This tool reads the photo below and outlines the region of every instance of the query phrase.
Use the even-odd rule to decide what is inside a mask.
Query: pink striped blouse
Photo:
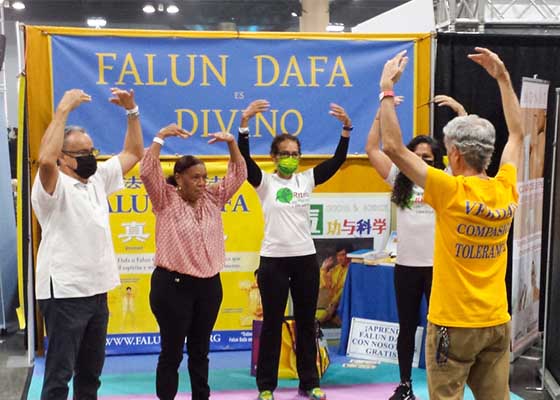
[[[175,187],[166,183],[158,156],[148,149],[141,162],[140,169],[140,175],[152,204],[152,209],[156,217],[156,244],[155,265],[180,273],[203,278],[214,276],[224,268],[225,259],[224,231],[221,215],[221,211],[225,204],[241,186],[247,176],[246,164],[243,159],[239,162],[229,162],[226,176],[217,184],[208,185],[202,196],[197,202],[195,207],[191,206],[179,196]]]

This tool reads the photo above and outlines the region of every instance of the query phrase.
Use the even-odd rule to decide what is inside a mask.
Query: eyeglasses
[[[93,148],[89,150],[68,151],[63,149],[62,152],[67,155],[74,158],[79,157],[89,156],[92,155],[96,158],[100,153],[99,149]]]
[[[277,156],[280,158],[286,158],[288,157],[299,158],[301,154],[298,152],[293,152],[281,151],[277,153]]]

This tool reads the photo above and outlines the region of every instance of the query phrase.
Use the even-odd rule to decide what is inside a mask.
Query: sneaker
[[[272,391],[266,390],[259,392],[259,394],[257,400],[274,400],[274,397]]]
[[[393,395],[388,399],[391,400],[415,400],[416,398],[414,394],[413,395],[412,387],[410,383],[401,383],[395,390]]]
[[[321,388],[317,387],[310,390],[305,390],[299,389],[299,391],[298,391],[300,395],[308,397],[309,400],[325,400],[327,399],[326,395],[322,390]]]

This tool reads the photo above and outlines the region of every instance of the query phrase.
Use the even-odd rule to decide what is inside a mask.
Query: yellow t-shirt
[[[338,303],[340,300],[345,283],[345,281],[349,267],[350,266],[345,266],[338,264],[330,271],[332,282],[332,296],[331,303]]]
[[[496,326],[509,321],[505,276],[507,264],[507,238],[514,214],[517,207],[518,195],[516,188],[516,167],[511,164],[503,164],[495,178],[483,179],[477,177],[451,176],[443,171],[430,167],[427,176],[424,195],[424,201],[433,207],[436,213],[433,279],[429,308],[428,320],[437,325],[451,327],[464,327],[471,328]]]

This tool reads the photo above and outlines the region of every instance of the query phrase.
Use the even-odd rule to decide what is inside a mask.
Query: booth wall
[[[253,39],[258,36],[252,35],[225,33],[210,33],[200,32],[196,33],[182,32],[105,30],[93,30],[62,28],[26,26],[26,75],[28,83],[26,97],[28,104],[26,119],[28,124],[29,152],[31,168],[31,177],[36,176],[37,160],[38,151],[42,135],[52,117],[53,107],[61,94],[60,92],[75,84],[61,85],[61,81],[56,79],[62,72],[56,68],[56,47],[59,36],[77,35],[81,41],[84,37],[106,36],[112,40],[116,37],[142,37],[144,41],[149,37],[153,52],[158,38],[181,37],[198,37],[204,39],[208,37],[219,37],[230,45],[239,44],[234,42],[239,38]],[[318,188],[318,192],[338,193],[351,192],[386,192],[389,188],[378,175],[370,165],[363,152],[366,136],[377,105],[376,92],[378,73],[374,71],[370,73],[370,69],[375,70],[371,60],[372,52],[365,52],[369,61],[362,64],[352,62],[353,67],[367,68],[367,77],[371,80],[370,84],[356,84],[354,90],[358,90],[360,94],[365,94],[368,99],[359,103],[353,121],[356,128],[352,135],[354,144],[357,148],[353,153],[340,171],[327,183]],[[404,40],[414,45],[414,54],[420,55],[412,60],[410,73],[415,72],[416,81],[411,86],[409,108],[413,110],[409,118],[412,123],[407,131],[409,136],[414,132],[427,132],[429,128],[430,65],[431,39],[429,34],[399,35],[327,35],[313,34],[301,37],[307,39],[306,43],[310,44],[313,51],[320,47],[317,43],[311,43],[309,39],[333,39],[342,44],[344,40],[351,40],[357,45],[362,46],[370,41],[379,41],[385,48],[392,41],[400,41]],[[139,186],[138,177],[134,175],[127,178],[133,193],[127,192],[117,199],[113,199],[113,210],[112,215],[121,231],[130,221],[144,223],[143,216],[135,215],[149,211],[145,201],[141,207],[129,206],[132,202],[145,198],[137,192]],[[141,301],[146,301],[147,285],[141,283],[138,277],[125,276],[121,274],[124,283],[134,282],[138,287],[134,290],[131,284],[130,294],[133,299],[132,293],[142,293],[136,296],[137,308],[144,311],[142,322],[151,317],[148,306]],[[145,329],[138,331],[136,326],[131,327],[124,322],[132,320],[123,316],[120,320],[112,316],[112,320],[116,327],[111,331],[113,325],[109,325],[110,334],[148,333],[157,328],[153,320],[153,329]],[[250,187],[247,196],[248,209],[254,210],[256,217],[252,220],[251,228],[254,233],[258,231],[262,236],[262,217],[259,212],[260,208],[253,191]],[[244,236],[243,246],[232,250],[241,253],[250,253],[250,257],[258,255],[258,245],[261,240],[249,240]],[[201,153],[209,171],[214,170],[225,163],[226,157],[214,155],[210,157],[205,153]],[[305,169],[317,164],[321,160],[325,158],[324,154],[308,152],[313,154],[309,157],[302,160],[301,167]],[[115,299],[112,309],[116,313],[121,313],[120,301],[125,304],[122,300],[123,295],[117,291],[113,295],[109,293],[109,299]],[[263,33],[265,39],[284,39],[297,40],[301,36],[292,34],[286,35],[267,33]],[[132,253],[153,253],[153,249],[144,251],[144,243],[126,249]],[[145,111],[142,118],[143,126],[149,118],[155,114],[154,110],[142,103]],[[242,225],[234,221],[227,223],[228,215],[227,211],[224,215],[224,226],[227,232],[228,227],[234,227],[239,230]],[[35,219],[33,225],[34,246],[39,242],[40,230]],[[253,265],[248,262],[243,262],[244,269],[241,273],[252,276]],[[98,82],[94,78],[81,81],[85,85],[89,82],[91,86],[85,86],[89,94],[96,87],[91,82]],[[214,99],[206,93],[198,97],[205,102],[210,102]],[[171,151],[167,156],[161,157],[166,161],[174,160],[176,156]],[[141,90],[146,88],[139,84],[135,89],[139,99]],[[233,312],[229,313],[224,312],[219,316],[229,320]],[[99,125],[98,118],[84,125],[89,126]],[[365,119],[362,128],[358,128],[357,118]],[[255,156],[260,163],[266,159],[261,156]],[[228,271],[228,279],[238,272]],[[253,154],[265,154],[269,151],[257,153],[252,145]],[[145,227],[150,229],[154,224],[146,222]],[[240,236],[232,233],[230,236],[232,240]],[[385,59],[380,60],[378,67],[384,65]],[[390,49],[388,57],[398,50]],[[82,63],[80,67],[86,68],[90,64]],[[149,141],[149,129],[144,129]],[[332,140],[337,141],[338,134],[332,136]],[[146,246],[153,247],[153,242],[147,242]],[[75,67],[71,58],[70,70]],[[242,308],[230,306],[232,310],[237,310]],[[294,96],[295,102],[304,103]],[[120,237],[124,236],[115,230],[115,234]],[[134,258],[132,262],[139,263],[138,258]],[[123,256],[123,263],[128,262],[127,258]],[[289,43],[295,48],[297,42]],[[117,243],[114,250],[119,253]],[[277,96],[273,96],[276,101],[280,100]],[[229,289],[225,288],[223,292],[228,293]],[[246,219],[251,215],[244,213]],[[263,94],[275,94],[269,91]],[[96,145],[102,148],[96,139]],[[144,240],[147,231],[143,231]],[[82,56],[74,59],[83,60]],[[371,103],[368,101],[371,92]],[[251,61],[252,57],[244,57]],[[60,85],[59,92],[55,88]],[[314,97],[319,96],[314,91]],[[72,40],[79,40],[74,36]],[[39,338],[43,333],[39,331]],[[307,101],[312,98],[306,97]],[[241,291],[237,288],[236,293]],[[103,96],[99,94],[98,98]],[[257,247],[253,248],[256,243]]]

